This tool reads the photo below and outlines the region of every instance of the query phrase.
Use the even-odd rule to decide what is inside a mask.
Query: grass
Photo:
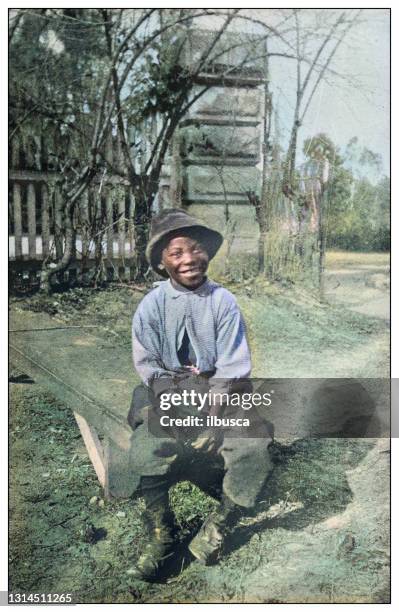
[[[384,265],[389,265],[389,253],[385,252],[360,252],[338,251],[327,251],[326,258],[326,264],[328,268],[337,267],[341,265],[347,266],[364,265],[377,265],[379,266]]]

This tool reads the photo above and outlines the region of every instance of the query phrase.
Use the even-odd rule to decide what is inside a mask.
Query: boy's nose
[[[195,258],[194,254],[190,251],[185,251],[183,254],[183,263],[187,265],[195,261]]]

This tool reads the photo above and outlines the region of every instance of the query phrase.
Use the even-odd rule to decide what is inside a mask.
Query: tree
[[[327,16],[325,10],[308,12],[296,9],[282,11],[282,24],[284,24],[284,39],[275,37],[267,50],[265,64],[265,83],[264,128],[262,174],[260,196],[254,191],[247,194],[250,202],[254,205],[259,228],[258,268],[260,272],[264,272],[264,251],[278,206],[279,193],[267,186],[276,183],[275,178],[282,175],[280,189],[292,204],[288,211],[292,208],[299,227],[297,235],[298,243],[295,248],[301,255],[305,226],[302,220],[311,206],[315,212],[314,191],[311,187],[312,178],[309,174],[310,164],[298,172],[297,163],[297,144],[299,131],[308,112],[313,99],[323,79],[332,74],[339,76],[333,70],[333,60],[339,48],[351,29],[359,20],[360,11],[348,11],[330,12]],[[270,78],[270,71],[274,57],[282,57],[287,61],[296,63],[296,79],[292,120],[287,148],[281,169],[269,163],[275,157],[271,151],[270,136],[272,118],[278,109],[272,98],[276,85]],[[314,213],[314,222],[307,225],[311,228],[319,223]],[[304,183],[309,185],[308,194],[304,193]],[[278,142],[274,146],[278,148],[282,145]],[[286,96],[287,87],[283,87]]]
[[[313,52],[306,59],[306,47],[309,43],[309,30],[301,26],[301,12],[294,8],[295,30],[296,65],[296,96],[293,119],[286,159],[283,188],[286,195],[291,198],[295,192],[295,174],[298,132],[310,107],[313,98],[323,79],[328,73],[331,63],[339,48],[347,35],[357,22],[361,11],[341,11],[331,24],[328,24],[325,33],[317,35],[321,40],[320,44],[315,43]],[[304,63],[306,67],[303,75]]]
[[[195,60],[187,55],[188,43],[196,19],[204,15],[214,15],[215,11],[186,9],[179,11],[147,10],[67,9],[44,10],[21,17],[18,31],[13,34],[11,49],[13,81],[12,86],[12,134],[26,129],[27,124],[43,127],[43,117],[54,126],[55,164],[62,177],[61,183],[65,224],[65,248],[61,259],[50,267],[44,264],[42,275],[42,289],[49,290],[53,275],[65,269],[71,261],[76,235],[74,217],[78,200],[95,178],[115,171],[107,162],[106,148],[107,136],[113,132],[117,134],[122,149],[124,165],[123,174],[129,182],[135,201],[136,277],[142,278],[147,268],[144,255],[153,203],[163,162],[173,135],[181,119],[195,101],[208,89],[208,84],[190,96],[199,74],[217,62],[229,45],[223,42],[223,37],[237,11],[229,11],[222,24],[206,41],[200,55]],[[23,71],[31,75],[37,86],[19,85]],[[67,143],[66,155],[60,152],[57,141],[61,135]],[[226,66],[224,70],[227,74],[233,68]]]
[[[270,189],[269,165],[271,152],[270,137],[272,110],[272,96],[270,92],[269,58],[267,40],[266,38],[265,43],[264,76],[264,92],[263,125],[262,160],[262,180],[260,197],[252,190],[247,192],[249,202],[254,206],[256,218],[259,228],[258,251],[258,272],[262,275],[265,271],[265,246],[270,228],[270,222],[272,214],[272,199]]]
[[[358,147],[357,139],[352,138],[341,154],[326,135],[322,135],[323,142],[329,142],[331,169],[331,177],[328,188],[328,196],[325,207],[326,225],[326,246],[351,250],[385,250],[389,248],[389,205],[390,197],[389,178],[380,176],[380,180],[375,184],[369,180],[368,176],[381,167],[379,157],[372,151]],[[359,171],[359,161],[363,159],[362,172]],[[313,146],[318,148],[319,136]],[[310,148],[306,140],[303,149]]]
[[[389,211],[390,193],[389,178],[383,177],[375,186],[365,178],[357,179],[351,176],[351,188],[346,191],[346,199],[336,200],[336,193],[328,213],[328,223],[329,229],[327,237],[329,247],[357,251],[388,250],[390,245],[390,232]]]
[[[184,58],[191,31],[186,28],[176,30],[176,26],[185,22],[188,18],[191,24],[196,12],[184,11],[183,16],[177,21],[174,13],[170,24],[164,22],[158,29],[159,36],[154,37],[149,51],[144,57],[136,72],[130,67],[129,83],[131,87],[130,95],[135,97],[133,113],[131,106],[122,99],[122,89],[118,72],[115,66],[112,72],[113,92],[117,113],[117,128],[121,143],[127,175],[135,198],[135,236],[136,272],[138,280],[144,277],[148,265],[145,258],[145,253],[154,198],[157,191],[161,171],[168,149],[179,123],[190,107],[209,87],[204,87],[200,92],[189,97],[198,76],[209,65],[214,64],[221,53],[218,45],[235,15],[236,10],[228,14],[219,30],[215,32],[203,49],[198,60],[193,62]],[[130,114],[129,118],[140,135],[140,142],[150,139],[145,133],[145,126],[152,120],[158,123],[157,133],[148,154],[137,171],[135,156],[132,152],[128,136],[126,111]],[[109,17],[111,11],[103,10],[103,14],[109,57],[113,55],[113,43]]]

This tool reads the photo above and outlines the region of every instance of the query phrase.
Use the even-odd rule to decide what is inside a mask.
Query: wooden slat
[[[127,191],[127,197],[128,197],[130,201],[129,212],[129,239],[130,253],[130,257],[132,257],[134,249],[134,237],[133,233],[134,225],[134,214],[135,204],[134,197],[129,188]]]
[[[94,227],[96,224],[96,212],[97,210],[96,205],[96,201],[94,192],[93,187],[90,186],[88,189],[88,216],[90,224]]]
[[[11,161],[10,165],[12,169],[17,168],[19,167],[20,163],[20,140],[18,136],[14,136],[11,143]]]
[[[90,459],[92,463],[99,481],[102,487],[105,487],[106,481],[106,469],[103,450],[100,440],[94,427],[90,426],[84,417],[74,411],[74,415],[76,420],[86,447]]]
[[[35,260],[36,256],[36,197],[35,188],[33,184],[28,184],[27,193],[27,200],[28,222],[29,249],[29,257]]]
[[[97,188],[92,188],[90,191],[90,202],[91,208],[92,220],[95,226],[94,250],[95,252],[93,256],[94,258],[98,258],[103,251],[102,241],[103,239],[102,235],[99,235],[99,232],[102,227],[103,223],[102,224],[103,210],[105,209],[104,196],[99,193]]]
[[[102,238],[102,233],[100,236],[99,231],[103,224],[102,222],[103,210],[105,207],[104,196],[98,193],[98,191],[95,187],[90,190],[90,206],[92,223],[94,224],[95,228],[95,235],[93,236],[94,246],[94,250],[93,257],[97,263],[100,261],[103,255]]]
[[[41,140],[39,136],[34,136],[33,139],[33,145],[34,149],[33,153],[34,161],[34,165],[37,170],[40,171],[42,170],[41,164],[42,150]]]
[[[88,258],[89,250],[89,242],[88,229],[90,224],[89,219],[89,193],[87,189],[83,194],[80,201],[81,218],[82,228],[81,226],[82,249],[82,260],[84,261]]]
[[[119,193],[118,202],[118,213],[119,217],[118,224],[118,241],[119,259],[121,259],[124,266],[125,250],[125,204],[124,189],[118,189],[118,195]]]
[[[22,256],[22,221],[21,198],[21,187],[18,183],[14,183],[13,188],[13,197],[14,219],[15,250],[15,257],[18,258]]]
[[[44,258],[46,258],[49,254],[50,231],[49,210],[48,188],[44,183],[41,187],[42,209],[42,249]]]
[[[56,181],[56,179],[60,177],[60,174],[55,172],[46,172],[15,169],[12,169],[9,174],[9,180],[15,180],[29,182]],[[98,184],[102,182],[106,184],[119,185],[117,184],[125,185],[129,184],[128,180],[116,175],[107,174],[104,179],[103,174],[97,174],[93,180],[93,184]]]
[[[107,241],[106,254],[107,252],[107,258],[110,259],[113,257],[113,249],[114,229],[112,224],[113,222],[113,201],[112,192],[107,189],[105,198],[106,204],[106,219],[107,229],[106,233]]]
[[[63,245],[61,232],[62,226],[62,204],[60,191],[56,188],[54,191],[54,231],[55,243],[56,255],[57,259],[61,259],[63,252]]]

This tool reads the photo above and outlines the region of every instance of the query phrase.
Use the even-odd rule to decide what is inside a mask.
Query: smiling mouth
[[[188,270],[182,271],[179,273],[184,275],[188,274],[186,275],[195,274],[196,274],[200,272],[200,269],[198,268],[193,268]]]

